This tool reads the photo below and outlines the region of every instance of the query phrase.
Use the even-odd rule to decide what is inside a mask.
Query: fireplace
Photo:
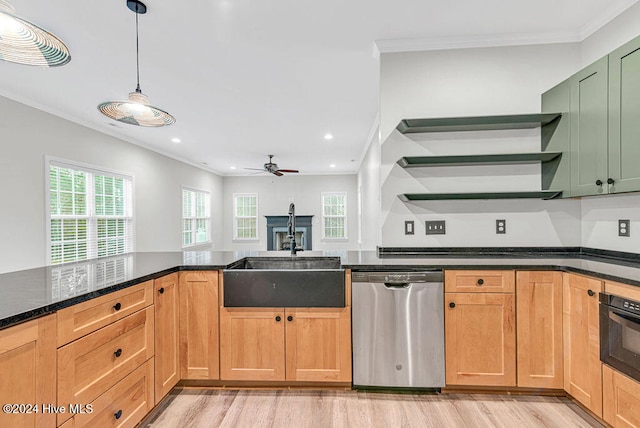
[[[289,216],[266,216],[267,222],[267,250],[271,251],[290,250],[290,242],[287,238],[288,232],[288,222]],[[295,238],[297,247],[308,251],[312,249],[312,215],[303,216],[295,216],[296,222],[296,234]]]

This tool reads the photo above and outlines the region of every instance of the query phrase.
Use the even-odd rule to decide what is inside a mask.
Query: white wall
[[[374,134],[373,140],[370,143],[359,169],[357,177],[357,185],[361,200],[361,206],[359,248],[367,250],[375,249],[377,245],[381,242],[381,226],[380,219],[381,201],[380,197],[381,193],[380,177],[381,155],[381,149],[379,139],[379,128]]]
[[[271,175],[261,175],[245,177],[224,177],[223,194],[222,204],[224,208],[223,219],[223,246],[225,250],[267,250],[266,221],[265,216],[272,216],[287,215],[289,205],[292,201],[296,207],[296,215],[313,215],[312,223],[313,227],[312,240],[313,250],[349,250],[358,249],[357,238],[358,233],[357,222],[357,175],[325,175],[321,176],[289,175],[278,177]],[[321,240],[322,226],[322,205],[321,196],[322,192],[347,192],[347,239],[338,241],[330,240],[325,241]],[[233,193],[258,193],[258,241],[241,242],[233,240]]]
[[[45,211],[45,154],[69,160],[132,173],[135,177],[136,251],[175,251],[181,249],[181,191],[183,185],[210,191],[212,198],[212,239],[215,248],[221,247],[222,213],[221,206],[222,178],[216,175],[120,140],[0,96],[0,134],[2,154],[0,158],[0,193],[3,197],[0,212],[0,272],[4,272],[45,265],[46,260]]]
[[[453,167],[414,170],[402,169],[396,163],[401,156],[489,153],[535,151],[540,149],[539,130],[431,134],[423,137],[408,138],[393,130],[401,119],[515,114],[540,112],[540,94],[577,71],[580,63],[580,46],[576,44],[547,45],[383,54],[381,58],[381,135],[383,140],[381,157],[382,209],[382,246],[567,246],[580,245],[580,202],[575,200],[519,200],[455,201],[404,203],[397,198],[398,193],[533,190],[540,190],[540,170],[538,165]],[[424,220],[446,220],[447,235],[425,236]],[[507,219],[507,235],[495,235],[495,219]],[[404,220],[415,220],[416,235],[403,235]]]

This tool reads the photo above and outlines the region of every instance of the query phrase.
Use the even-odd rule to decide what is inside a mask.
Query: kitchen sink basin
[[[244,259],[230,268],[223,271],[224,307],[345,307],[345,275],[338,257],[324,257],[320,258],[302,257],[298,258],[290,257],[252,257]]]

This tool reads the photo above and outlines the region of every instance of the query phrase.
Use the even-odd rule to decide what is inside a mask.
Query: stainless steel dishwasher
[[[439,389],[445,385],[444,340],[444,302],[443,275],[441,271],[426,272],[353,272],[352,278],[353,383],[355,387],[374,387]]]

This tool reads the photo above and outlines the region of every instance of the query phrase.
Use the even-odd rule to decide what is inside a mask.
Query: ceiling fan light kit
[[[127,7],[136,14],[136,57],[137,85],[135,91],[130,93],[127,101],[110,101],[99,104],[98,109],[101,113],[110,118],[120,122],[138,126],[149,127],[158,127],[170,125],[176,122],[174,117],[166,111],[150,105],[149,98],[140,90],[139,65],[138,15],[146,13],[147,9],[146,5],[140,1],[136,0],[126,0]]]
[[[13,7],[4,0],[0,0],[0,59],[9,62],[26,65],[48,67],[62,66],[70,62],[71,58],[69,50],[62,40],[53,34],[34,24],[15,15]]]

